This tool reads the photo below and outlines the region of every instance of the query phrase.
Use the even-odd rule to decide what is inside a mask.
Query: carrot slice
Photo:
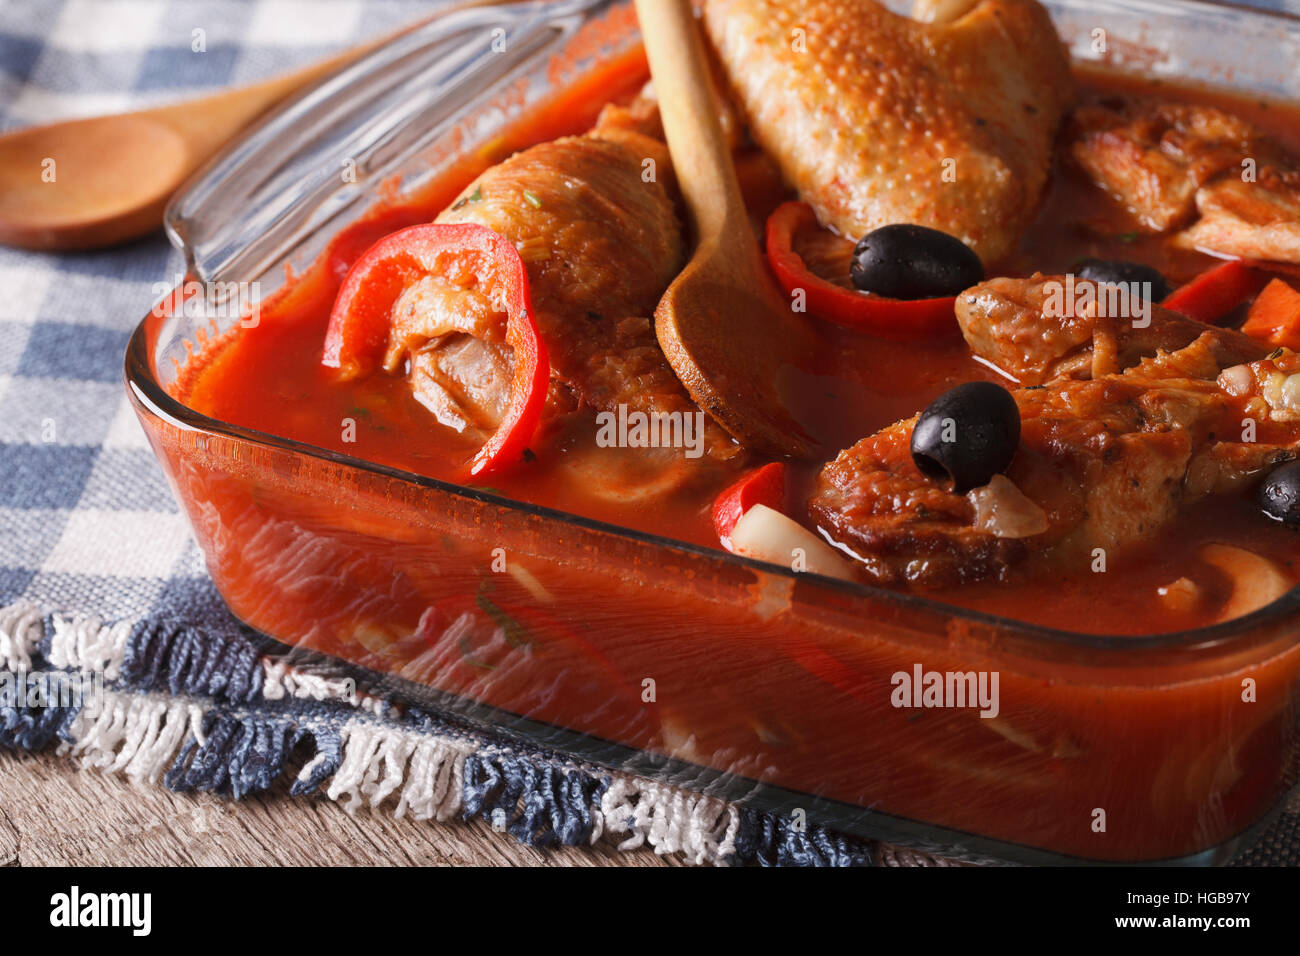
[[[1275,278],[1264,289],[1252,304],[1242,328],[1243,332],[1269,344],[1300,351],[1300,294],[1285,281]]]

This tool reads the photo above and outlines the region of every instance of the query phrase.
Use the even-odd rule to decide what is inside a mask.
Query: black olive
[[[978,255],[960,240],[941,231],[913,224],[893,224],[876,229],[864,236],[855,247],[850,273],[854,286],[860,290],[895,299],[919,299],[954,296],[984,280],[984,270]]]
[[[1257,501],[1264,514],[1268,517],[1292,527],[1300,528],[1300,461],[1293,461],[1275,468],[1265,479],[1257,491]]]
[[[1007,390],[991,382],[970,382],[952,388],[935,399],[921,414],[913,431],[910,448],[914,463],[923,474],[933,478],[951,477],[954,492],[962,493],[985,484],[1009,465],[1019,444],[1021,422],[1017,403]]]
[[[1163,275],[1155,268],[1144,264],[1123,260],[1107,260],[1091,258],[1081,261],[1076,274],[1081,278],[1100,283],[1120,284],[1149,283],[1151,295],[1149,301],[1158,302],[1167,297],[1171,291],[1169,284]]]

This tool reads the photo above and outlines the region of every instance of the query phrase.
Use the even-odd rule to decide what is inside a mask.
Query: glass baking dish
[[[139,324],[125,356],[127,390],[229,607],[282,652],[325,656],[420,704],[591,761],[859,834],[963,856],[1018,861],[1224,861],[1269,819],[1295,782],[1300,751],[1300,595],[1296,590],[1246,618],[1194,631],[1137,638],[1061,632],[947,606],[934,600],[816,576],[519,502],[203,417],[172,397],[178,370],[242,318],[228,300],[257,283],[263,297],[284,293],[288,276],[313,268],[330,237],[377,206],[475,175],[511,127],[572,84],[599,83],[604,64],[640,55],[631,7],[604,0],[451,9],[278,110],[199,174],[171,204],[166,226],[188,261],[186,283]],[[1204,4],[1150,0],[1054,0],[1047,4],[1078,60],[1223,83],[1271,97],[1300,98],[1300,20]],[[915,670],[997,675],[998,713],[894,708],[891,675]],[[488,633],[495,643],[491,661],[465,651],[466,635]]]

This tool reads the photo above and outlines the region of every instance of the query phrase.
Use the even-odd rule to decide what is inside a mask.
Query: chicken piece
[[[1294,263],[1300,263],[1300,168],[1271,166],[1263,168],[1255,182],[1246,182],[1235,176],[1225,176],[1201,188],[1196,196],[1200,217],[1193,225],[1176,237],[1177,244],[1188,248],[1203,249],[1244,258]]]
[[[681,231],[664,178],[672,174],[665,145],[641,132],[657,122],[653,111],[611,110],[591,134],[541,144],[517,154],[479,176],[435,222],[482,224],[512,240],[526,264],[536,321],[550,357],[552,379],[537,452],[548,436],[558,436],[571,413],[626,410],[651,415],[696,415],[699,411],[675,376],[658,345],[651,317],[661,294],[685,261]],[[505,339],[506,319],[501,305],[454,275],[429,275],[407,288],[394,307],[385,367],[395,372],[407,361],[414,396],[445,425],[485,438],[501,421],[509,394],[513,354]],[[705,426],[707,454],[722,461],[737,457],[741,449],[710,421]],[[646,455],[665,462],[683,457],[680,449],[655,449]],[[646,159],[653,159],[661,175],[643,176]]]
[[[1108,97],[1079,106],[1072,112],[1066,131],[1071,156],[1092,179],[1123,204],[1152,232],[1164,232],[1186,224],[1194,214],[1196,193],[1200,186],[1229,169],[1239,169],[1243,156],[1248,155],[1255,132],[1250,125],[1222,111],[1209,107],[1144,99]]]
[[[782,202],[788,198],[788,192],[779,170],[766,154],[746,140],[745,131],[728,98],[715,93],[715,103],[728,145],[732,148],[734,166],[746,209],[756,236],[761,239],[768,215]],[[664,134],[653,82],[648,82],[642,91],[628,105],[608,104],[602,110],[597,124],[603,139],[617,138],[623,130],[664,141]],[[671,166],[661,172],[670,191],[676,190],[675,177]]]
[[[885,224],[908,222],[934,227],[964,240],[988,263],[1010,252],[1033,215],[1050,168],[1053,138],[1073,90],[1068,58],[1045,10],[1033,0],[989,0],[919,4],[921,21],[900,16],[869,0],[810,0],[804,4],[774,0],[704,0],[704,22],[753,135],[823,223],[854,239]]]
[[[916,418],[895,424],[845,450],[821,471],[808,509],[824,535],[857,558],[871,576],[881,583],[940,588],[983,579],[1002,579],[1032,556],[1038,573],[1091,560],[1096,547],[1113,558],[1167,526],[1186,505],[1204,496],[1241,490],[1272,466],[1295,457],[1300,443],[1300,404],[1288,401],[1292,390],[1300,399],[1300,356],[1287,352],[1215,375],[1218,369],[1212,335],[1204,335],[1178,353],[1159,353],[1126,371],[1082,381],[1065,379],[1013,391],[1022,419],[1021,443],[1005,478],[963,495],[952,492],[950,481],[925,478],[912,461],[909,445]],[[1246,417],[1258,422],[1254,436],[1242,432]]]
[[[642,91],[627,104],[611,103],[604,105],[597,120],[595,131],[603,140],[619,139],[624,133],[635,134],[627,140],[635,151],[641,143],[636,137],[646,137],[659,143],[666,142],[657,101],[654,96],[652,85],[648,82]]]
[[[1215,107],[1162,101],[1139,97],[1107,97],[1078,107],[1071,116],[1066,133],[1070,155],[1091,179],[1128,209],[1145,230],[1155,233],[1183,229],[1175,239],[1179,245],[1245,258],[1300,262],[1300,166],[1254,125]]]
[[[710,98],[726,143],[733,151],[743,147],[746,140],[746,130],[733,102],[726,94],[727,80],[723,69],[714,51],[706,46],[705,52],[708,70]],[[639,92],[634,103],[634,108],[654,107],[654,117],[658,122],[658,102],[657,93],[653,80],[648,80]],[[661,124],[657,131],[645,130],[648,134],[662,140],[664,138]]]
[[[1211,327],[1164,308],[1138,299],[1139,290],[1070,277],[1035,275],[1029,278],[996,278],[972,287],[958,296],[955,309],[960,328],[973,353],[1021,385],[1037,385],[1058,377],[1088,378],[1121,371],[1162,350],[1173,352],[1206,335],[1219,368],[1262,358],[1271,348],[1238,331]]]

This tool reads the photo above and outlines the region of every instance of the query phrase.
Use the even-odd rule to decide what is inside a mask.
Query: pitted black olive
[[[955,492],[961,493],[986,484],[1010,464],[1019,443],[1021,423],[1017,403],[1007,390],[991,382],[971,382],[954,387],[938,397],[921,414],[913,431],[910,448],[914,462],[923,474],[933,478],[951,477]]]
[[[1292,461],[1273,470],[1261,484],[1257,493],[1257,500],[1260,508],[1266,516],[1294,528],[1300,528],[1300,461]]]
[[[1080,263],[1076,273],[1079,277],[1100,283],[1123,284],[1150,283],[1150,301],[1158,303],[1168,296],[1171,290],[1165,277],[1155,268],[1144,264],[1123,260],[1108,260],[1089,258]]]
[[[890,298],[910,300],[954,296],[984,279],[984,270],[978,255],[960,240],[941,231],[913,224],[893,224],[876,229],[864,236],[856,245],[850,271],[851,279],[857,289]]]

